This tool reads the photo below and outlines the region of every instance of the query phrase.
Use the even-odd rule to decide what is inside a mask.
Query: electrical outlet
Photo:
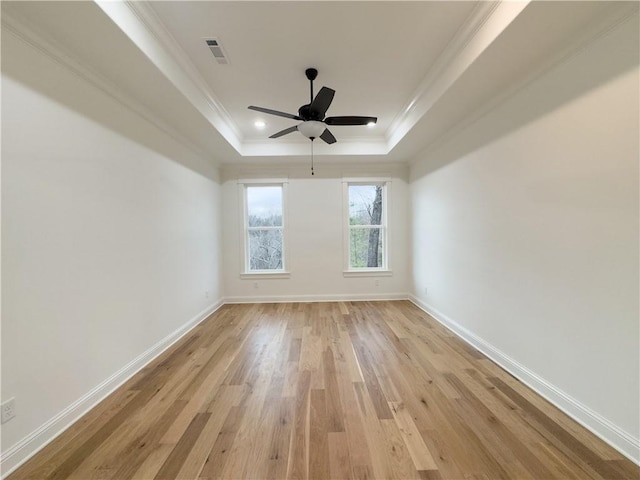
[[[1,423],[3,424],[12,419],[16,415],[15,410],[15,398],[11,398],[5,402],[1,404],[0,408],[1,416]]]
[[[209,291],[205,291],[205,298],[209,298]]]
[[[380,284],[378,279],[376,279],[375,281],[375,285],[377,288]]]
[[[260,288],[259,287],[258,282],[254,282],[253,284],[253,288],[256,289]]]
[[[424,287],[424,294],[426,295],[428,292],[428,288],[426,287]]]

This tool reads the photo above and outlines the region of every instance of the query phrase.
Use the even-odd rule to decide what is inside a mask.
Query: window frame
[[[344,254],[344,265],[343,276],[348,277],[371,276],[392,276],[392,271],[390,266],[389,243],[389,195],[391,188],[391,180],[387,178],[374,177],[376,178],[343,178],[343,212],[344,242],[343,246]],[[350,225],[349,202],[349,186],[380,186],[383,188],[382,193],[382,201],[381,224],[378,226],[356,225]],[[382,241],[382,266],[378,267],[351,267],[351,251],[350,247],[351,231],[354,229],[371,229],[379,227]]]
[[[288,264],[288,250],[287,246],[288,232],[288,226],[287,191],[288,179],[244,179],[238,180],[240,198],[241,214],[241,231],[243,248],[242,249],[242,270],[239,278],[254,278],[258,277],[279,278],[289,278],[291,273],[287,270]],[[247,191],[249,187],[281,187],[282,191],[282,226],[249,227],[248,223],[249,216]],[[261,230],[282,230],[282,268],[269,270],[251,270],[249,239],[249,232]]]

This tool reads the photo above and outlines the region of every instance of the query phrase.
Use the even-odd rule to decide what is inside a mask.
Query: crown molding
[[[175,40],[164,27],[149,5],[144,2],[116,2],[105,0],[95,0],[96,4],[123,32],[158,69],[185,97],[224,138],[237,152],[241,153],[241,139],[235,126],[230,116],[206,85],[205,81],[194,66],[188,61],[186,56]]]
[[[263,156],[268,157],[306,155],[309,147],[303,142],[278,142],[252,141],[244,139],[237,125],[185,52],[163,23],[148,0],[117,2],[106,0],[96,0],[96,4],[129,38],[242,157]],[[495,1],[491,2],[479,2],[468,19],[449,43],[391,126],[376,139],[345,141],[325,152],[322,144],[317,146],[318,154],[337,155],[387,155],[429,110],[435,103],[496,38],[524,9],[529,4],[527,0],[516,2]]]
[[[191,61],[186,53],[161,21],[159,17],[148,1],[134,1],[128,0],[124,3],[144,25],[149,33],[155,37],[179,68],[200,91],[205,100],[207,106],[210,111],[210,115],[204,115],[220,132],[217,123],[224,122],[226,127],[230,129],[233,136],[241,142],[243,138],[234,120],[208,85],[206,81],[199,71]]]
[[[308,141],[268,142],[263,140],[253,141],[244,139],[238,127],[199,71],[179,44],[163,23],[148,1],[133,1],[129,0],[124,3],[138,20],[138,25],[131,25],[124,15],[115,12],[110,1],[97,1],[98,5],[105,4],[112,14],[107,13],[154,63],[150,55],[165,56],[170,58],[173,65],[163,62],[164,68],[156,64],[163,74],[168,78],[235,149],[242,157],[263,156],[268,157],[306,155],[310,152]],[[331,150],[326,150],[324,144],[318,143],[314,145],[318,154],[337,155],[385,155],[390,152],[385,138],[382,134],[379,138],[372,140],[351,139],[332,146]],[[151,46],[138,45],[136,38],[140,37],[134,32],[141,26],[155,39],[157,48],[161,49],[154,53]],[[177,71],[186,77],[191,85],[187,85],[178,78]],[[128,33],[125,28],[133,33]],[[202,99],[206,102],[203,106]]]
[[[391,124],[387,132],[387,147],[390,152],[432,107],[467,69],[493,42],[515,19],[529,4],[530,0],[514,2],[506,1],[482,2],[478,3],[465,23],[451,40],[440,55],[401,112]]]
[[[323,155],[330,155],[334,156],[339,155],[349,156],[358,155],[385,155],[389,153],[386,142],[381,138],[377,139],[360,140],[356,139],[344,140],[330,146],[320,141],[313,142],[314,155]],[[310,140],[301,138],[300,141],[283,143],[275,142],[269,142],[261,140],[257,141],[248,141],[243,144],[242,149],[242,156],[246,157],[257,156],[267,157],[282,156],[308,156],[311,152]]]
[[[166,78],[227,142],[242,157],[283,157],[308,156],[310,151],[309,143],[305,138],[276,141],[244,139],[239,128],[200,72],[161,20],[149,0],[116,2],[105,0],[96,0],[95,4],[132,42]],[[388,129],[374,138],[352,138],[329,147],[321,142],[314,142],[314,153],[319,156],[383,156],[389,154],[456,82],[496,39],[529,5],[529,0],[516,2],[500,0],[489,2],[478,2],[469,16],[438,57],[400,113],[393,121]],[[147,107],[100,74],[74,59],[74,55],[47,36],[46,32],[36,32],[7,13],[4,7],[2,25],[22,39],[94,85],[165,132],[180,143],[204,158],[211,158],[212,154],[183,135],[170,121],[162,121]],[[477,119],[524,85],[519,83],[488,102],[429,143],[433,145]],[[572,49],[578,48],[586,36],[580,35],[571,41]],[[522,81],[526,84],[541,73],[538,69]],[[556,55],[550,64],[558,63]]]
[[[9,33],[27,45],[45,56],[77,77],[82,79],[128,109],[155,126],[180,144],[204,159],[212,159],[211,154],[192,142],[168,123],[164,121],[133,97],[127,94],[104,76],[76,60],[75,55],[52,37],[41,31],[37,33],[24,21],[7,9],[3,9],[1,21],[2,29]]]
[[[488,101],[475,110],[469,113],[464,120],[455,124],[432,141],[427,144],[418,152],[406,161],[412,167],[420,161],[427,154],[457,137],[468,128],[492,112],[518,93],[526,89],[553,69],[558,68],[567,63],[582,52],[590,48],[597,42],[621,27],[629,21],[637,21],[640,10],[638,2],[624,2],[619,10],[614,11],[607,15],[599,18],[585,30],[572,38],[571,42],[560,49],[551,56],[541,65],[524,78]]]
[[[367,177],[398,179],[408,182],[409,176],[409,168],[407,164],[386,162],[382,163],[351,163],[347,161],[338,163],[323,163],[318,165],[315,178],[324,178]],[[236,181],[240,178],[262,178],[285,177],[289,179],[305,179],[310,178],[309,163],[296,161],[278,164],[257,164],[253,163],[237,164],[223,164],[220,168],[222,182]]]
[[[241,156],[287,156],[304,155],[308,153],[308,146],[300,142],[275,143],[261,141],[253,142],[244,139],[234,121],[185,52],[168,30],[147,0],[139,1],[113,2],[106,0],[96,0],[97,4],[184,95]],[[529,1],[515,2],[480,2],[474,9],[470,17],[450,42],[406,105],[402,112],[392,123],[389,129],[374,140],[342,142],[326,154],[339,155],[387,155],[427,112],[430,108],[525,7]],[[319,145],[319,154],[323,148]]]

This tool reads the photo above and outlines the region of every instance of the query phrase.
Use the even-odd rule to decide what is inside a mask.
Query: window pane
[[[349,185],[348,189],[349,201],[349,225],[382,225],[382,194],[383,188],[379,185]]]
[[[381,228],[351,228],[350,233],[349,245],[350,251],[350,268],[381,268],[384,266],[383,255],[383,236]]]
[[[253,230],[249,231],[249,270],[279,270],[283,268],[282,254],[283,238],[283,233],[281,229],[273,229],[269,230]]]
[[[282,226],[282,186],[251,186],[247,188],[247,205],[248,225],[251,227],[266,226]]]

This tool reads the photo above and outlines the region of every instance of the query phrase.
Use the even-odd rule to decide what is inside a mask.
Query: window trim
[[[388,214],[390,201],[389,200],[391,188],[391,179],[387,178],[376,177],[372,178],[343,178],[343,250],[343,277],[352,277],[392,276],[393,273],[390,266],[389,231],[389,219]],[[381,222],[381,226],[353,226],[349,224],[349,185],[379,185],[383,187],[383,201]],[[350,250],[350,236],[352,228],[380,228],[382,234],[383,246],[383,267],[351,267]]]
[[[286,269],[289,267],[287,242],[288,236],[288,221],[287,194],[288,178],[267,178],[263,179],[238,179],[241,213],[241,223],[240,227],[242,239],[241,266],[240,279],[270,278],[275,279],[290,278],[290,271]],[[282,188],[282,226],[276,227],[271,226],[263,227],[248,227],[248,214],[247,191],[247,187],[272,187],[277,186]],[[249,247],[249,237],[248,232],[251,230],[264,230],[275,229],[282,230],[282,262],[283,268],[275,270],[250,270]]]

